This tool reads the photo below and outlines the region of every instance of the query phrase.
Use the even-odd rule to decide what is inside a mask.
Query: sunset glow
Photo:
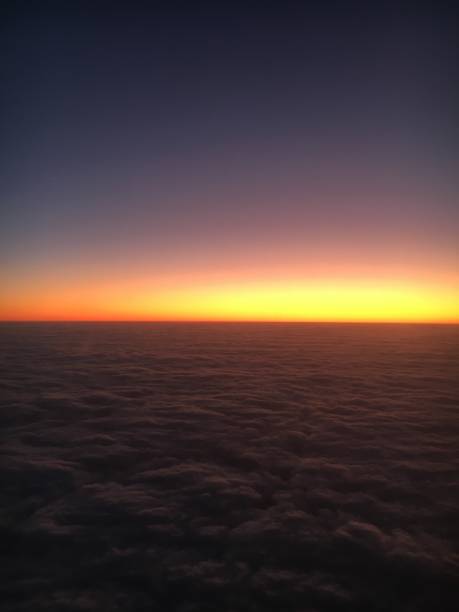
[[[309,283],[299,281],[281,282],[222,283],[207,285],[174,287],[161,285],[156,288],[140,283],[136,286],[128,283],[124,287],[88,285],[84,287],[48,290],[45,297],[39,291],[6,301],[0,314],[4,320],[179,320],[292,321],[458,322],[459,291],[454,287],[415,286],[404,283],[340,282],[325,279]]]

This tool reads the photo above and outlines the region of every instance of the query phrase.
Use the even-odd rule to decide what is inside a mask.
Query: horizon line
[[[389,325],[393,324],[402,325],[459,325],[459,320],[357,320],[308,320],[304,319],[293,320],[289,319],[283,320],[277,319],[273,320],[251,319],[0,319],[0,324],[15,323],[107,323],[142,323],[189,324],[193,323],[220,324],[224,323],[233,324],[312,324],[327,324],[384,325]]]

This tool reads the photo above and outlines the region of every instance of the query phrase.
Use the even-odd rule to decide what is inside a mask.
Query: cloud
[[[385,327],[384,338],[379,327],[329,327],[323,342],[323,326],[268,326],[261,328],[246,326],[170,326],[139,325],[134,335],[123,325],[31,326],[27,334],[16,334],[14,326],[3,327],[4,391],[1,402],[2,450],[2,596],[5,611],[145,610],[212,611],[423,611],[456,609],[459,572],[458,541],[458,421],[452,406],[457,398],[449,337],[438,327]]]

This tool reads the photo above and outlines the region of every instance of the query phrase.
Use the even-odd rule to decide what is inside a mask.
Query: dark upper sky
[[[376,275],[387,269],[415,279],[427,269],[435,276],[453,274],[457,186],[454,176],[454,91],[457,56],[453,3],[348,2],[172,3],[94,2],[14,2],[4,7],[1,51],[4,79],[2,141],[2,246],[13,303],[20,283],[22,291],[44,279],[76,285],[89,275],[115,278],[113,261],[125,277],[140,271],[154,282],[162,274],[209,272],[209,261],[221,277],[245,267],[256,274],[271,257],[304,275],[303,265],[318,257],[336,274],[336,262],[346,260],[353,275],[362,273],[355,260],[373,262]]]

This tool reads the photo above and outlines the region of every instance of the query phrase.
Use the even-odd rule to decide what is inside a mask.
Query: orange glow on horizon
[[[22,295],[11,295],[0,308],[0,320],[57,320],[192,321],[246,321],[389,322],[430,322],[459,323],[459,290],[457,286],[439,287],[384,281],[317,280],[311,281],[278,281],[182,284],[164,283],[134,283],[97,285],[91,282],[85,286],[58,288],[38,289],[33,290],[29,287]]]

